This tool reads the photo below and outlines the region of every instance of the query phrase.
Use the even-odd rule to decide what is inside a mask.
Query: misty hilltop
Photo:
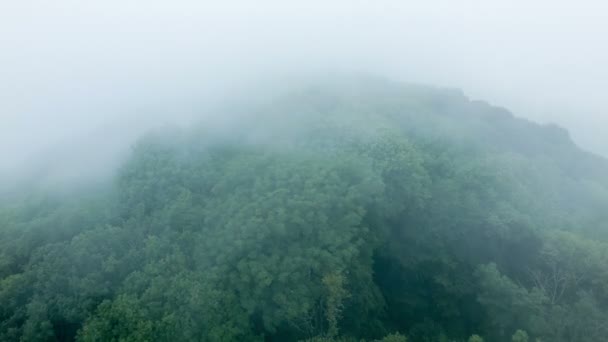
[[[345,76],[253,93],[247,100],[237,100],[202,123],[183,126],[169,126],[151,130],[139,137],[107,179],[90,185],[80,183],[69,191],[23,184],[0,202],[0,341],[327,341],[444,342],[605,341],[608,331],[608,174],[608,160],[580,149],[562,127],[537,124],[482,101],[472,101],[460,90],[401,83],[373,77]]]

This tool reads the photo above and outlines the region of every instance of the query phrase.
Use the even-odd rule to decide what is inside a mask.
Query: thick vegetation
[[[514,117],[507,111],[469,100],[457,92],[367,79],[311,86],[254,109],[231,124],[215,127],[164,130],[142,137],[110,186],[60,194],[29,193],[3,204],[0,210],[0,341],[318,341],[572,341],[606,341],[608,329],[608,162],[578,149],[561,128],[537,125]]]

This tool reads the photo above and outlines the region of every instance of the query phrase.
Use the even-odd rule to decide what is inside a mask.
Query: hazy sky
[[[164,121],[182,120],[208,100],[223,96],[234,87],[258,78],[335,71],[356,71],[373,73],[399,80],[462,88],[469,96],[511,109],[515,114],[543,122],[555,122],[569,129],[577,142],[588,149],[608,156],[608,2],[584,0],[570,1],[543,0],[347,1],[260,1],[52,0],[0,0],[0,168],[12,167],[35,151],[47,150],[60,141],[65,146],[78,145],[79,139],[92,134],[108,140],[103,143],[111,145],[115,136]]]

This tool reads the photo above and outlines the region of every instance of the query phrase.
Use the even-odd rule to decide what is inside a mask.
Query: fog
[[[3,1],[0,8],[0,171],[15,170],[25,164],[36,167],[36,159],[62,160],[62,156],[79,155],[76,162],[92,168],[102,168],[140,133],[148,128],[165,123],[185,123],[213,113],[212,106],[229,100],[232,95],[256,88],[267,80],[351,72],[374,74],[396,80],[460,88],[470,97],[508,108],[516,115],[540,122],[554,122],[568,129],[575,141],[587,150],[608,156],[608,135],[604,134],[607,123],[608,53],[605,42],[608,35],[607,4],[602,1],[391,1],[133,1],[41,1]]]

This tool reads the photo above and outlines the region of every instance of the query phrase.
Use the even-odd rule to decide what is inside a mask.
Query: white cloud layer
[[[51,1],[15,0],[0,2],[0,168],[13,167],[34,153],[59,143],[72,142],[91,132],[134,132],[161,121],[184,120],[200,103],[222,96],[239,84],[256,78],[330,71],[359,71],[379,74],[393,79],[462,88],[469,96],[511,109],[516,115],[542,122],[555,122],[569,129],[577,142],[589,150],[608,155],[608,47],[608,3],[604,1],[513,0],[509,1],[382,1],[263,1],[57,0]]]

